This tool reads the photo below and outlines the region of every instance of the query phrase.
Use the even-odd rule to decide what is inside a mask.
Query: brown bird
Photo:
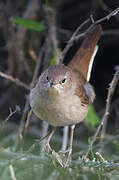
[[[55,131],[57,126],[66,126],[71,125],[71,130],[70,145],[68,149],[69,155],[70,156],[72,149],[73,137],[74,129],[75,125],[83,120],[86,116],[89,108],[89,104],[93,102],[95,97],[95,93],[93,88],[89,82],[92,65],[97,49],[96,45],[101,35],[102,31],[101,25],[96,25],[88,31],[80,48],[69,64],[66,66],[62,64],[51,66],[46,69],[41,75],[35,88],[32,89],[30,93],[30,104],[32,109],[36,116],[43,120],[47,122],[54,127],[51,133],[48,138],[47,143],[47,147],[51,150],[49,143],[51,138]]]

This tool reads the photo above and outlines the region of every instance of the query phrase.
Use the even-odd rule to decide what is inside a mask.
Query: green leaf
[[[52,66],[52,65],[56,65],[57,64],[57,60],[55,55],[54,57],[51,58],[50,61],[49,65]]]
[[[93,128],[94,126],[99,124],[100,120],[100,119],[95,110],[92,104],[90,104],[89,107],[89,111],[87,116],[86,119],[90,124]]]
[[[43,32],[45,29],[44,21],[37,22],[29,19],[19,18],[13,18],[13,22],[16,24],[21,25],[25,27],[30,30],[41,32]]]
[[[51,59],[50,60],[49,66],[50,66],[54,65],[59,64],[59,58],[58,58],[53,50],[53,48],[50,49],[52,50],[50,50],[53,55]],[[58,47],[58,55],[60,56],[61,55],[61,51]]]

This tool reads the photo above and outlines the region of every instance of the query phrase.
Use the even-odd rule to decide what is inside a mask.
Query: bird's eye
[[[65,83],[66,79],[65,77],[61,82],[63,83],[61,84]]]
[[[46,76],[47,82],[49,80],[48,76]]]

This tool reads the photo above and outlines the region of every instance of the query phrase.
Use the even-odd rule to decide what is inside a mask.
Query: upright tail
[[[70,68],[81,72],[84,76],[87,81],[89,81],[90,77],[90,75],[91,71],[94,58],[98,49],[97,43],[100,38],[102,32],[102,28],[101,25],[96,25],[88,31],[79,49],[73,58],[68,65]]]

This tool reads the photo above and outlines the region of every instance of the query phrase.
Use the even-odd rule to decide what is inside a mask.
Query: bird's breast
[[[34,113],[42,120],[44,120],[50,124],[54,126],[65,126],[79,123],[80,122],[85,118],[88,112],[88,105],[84,106],[81,105],[81,102],[79,97],[75,95],[69,95],[68,97],[56,96],[50,96],[47,94],[39,94],[35,87],[31,92],[30,95],[30,104]]]

